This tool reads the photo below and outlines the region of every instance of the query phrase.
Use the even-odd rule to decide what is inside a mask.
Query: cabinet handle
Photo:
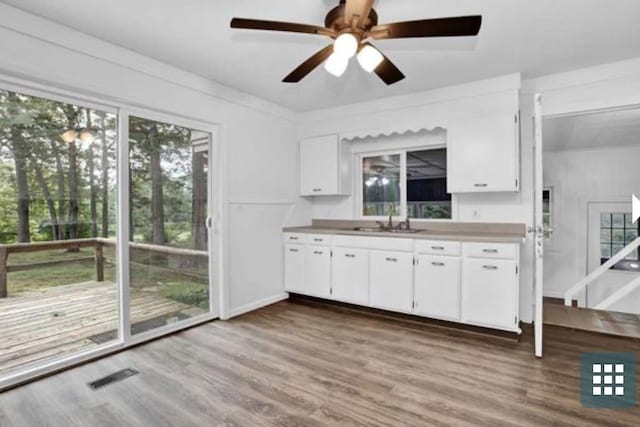
[[[486,253],[497,254],[498,252],[498,250],[496,249],[483,249],[483,252]]]
[[[445,264],[441,262],[432,262],[433,267],[434,266],[436,266],[440,267],[445,266]]]
[[[350,258],[354,258],[357,256],[353,254],[345,254],[345,257]]]
[[[298,249],[289,249],[290,252],[298,252]]]
[[[498,267],[497,266],[485,265],[482,267],[487,270],[498,270]]]
[[[317,242],[322,242],[325,240],[320,238],[315,238],[314,241]]]
[[[446,249],[442,246],[432,246],[431,248],[434,250],[443,250]]]
[[[289,237],[289,240],[298,240],[298,237]]]
[[[319,188],[315,188],[314,187],[313,192],[320,192],[323,190]]]
[[[313,253],[317,255],[321,255],[324,253],[321,251],[314,251]]]
[[[488,184],[484,183],[477,183],[473,185],[478,188],[483,188],[488,187]]]
[[[391,262],[396,262],[398,261],[397,258],[388,257],[387,256],[386,261]]]

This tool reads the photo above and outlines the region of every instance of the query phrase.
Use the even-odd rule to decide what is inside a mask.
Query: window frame
[[[606,214],[611,216],[609,227],[604,227],[600,221],[599,228],[600,234],[598,240],[600,251],[603,245],[609,245],[611,250],[611,255],[608,257],[603,257],[601,252],[600,255],[600,265],[604,264],[614,256],[613,246],[617,244],[613,241],[613,231],[623,229],[623,247],[627,246],[632,242],[626,243],[626,231],[635,229],[636,233],[636,240],[640,234],[640,221],[628,228],[626,222],[627,216],[632,214],[629,212],[607,212]],[[626,258],[620,261],[611,267],[610,271],[640,272],[640,250],[636,250],[636,258],[632,259]],[[622,228],[613,226],[612,216],[616,214],[623,214],[623,224]],[[602,231],[608,229],[610,233],[610,242],[602,242]]]
[[[388,220],[388,215],[384,216],[366,216],[363,212],[364,201],[363,186],[363,162],[365,158],[387,155],[400,155],[400,181],[401,185],[400,198],[400,208],[397,214],[392,217],[393,221],[403,221],[407,219],[407,195],[407,152],[444,149],[448,149],[447,144],[434,144],[432,145],[418,145],[404,146],[400,148],[392,148],[381,150],[365,150],[357,153],[354,155],[356,164],[355,171],[355,191],[357,195],[355,207],[355,217],[361,220],[376,221],[381,221]],[[451,203],[451,218],[409,218],[413,222],[427,222],[431,221],[444,222],[449,222],[454,221],[457,217],[457,198],[455,194],[451,194],[452,198]]]

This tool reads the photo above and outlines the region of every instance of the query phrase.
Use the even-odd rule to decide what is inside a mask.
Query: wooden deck
[[[118,325],[118,299],[117,286],[111,282],[86,282],[70,285],[54,287],[32,292],[27,292],[0,299],[0,375],[54,356],[60,356],[95,347],[114,338]],[[141,325],[141,329],[153,327],[154,320],[163,324],[179,318],[189,317],[198,313],[198,309],[160,296],[151,290],[143,291],[132,289],[130,301],[132,322],[135,331],[136,324]]]

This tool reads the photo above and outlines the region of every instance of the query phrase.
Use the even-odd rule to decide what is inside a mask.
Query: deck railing
[[[96,238],[87,238],[85,239],[64,240],[28,243],[4,244],[0,245],[0,298],[6,298],[8,294],[8,273],[30,270],[81,261],[94,260],[97,282],[104,282],[104,270],[105,260],[104,247],[115,247],[116,239]],[[68,259],[44,261],[27,264],[13,265],[8,265],[9,255],[17,253],[29,253],[52,250],[70,250],[83,248],[94,248],[94,255],[89,257],[76,257],[72,259]],[[201,258],[208,257],[208,251],[189,249],[142,243],[129,242],[129,248],[165,255],[195,258]],[[190,272],[183,271],[179,274],[190,276]],[[161,269],[163,268],[150,265],[146,267]]]

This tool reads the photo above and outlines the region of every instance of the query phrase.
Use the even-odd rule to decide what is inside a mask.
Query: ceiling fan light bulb
[[[338,54],[334,52],[328,59],[325,63],[324,68],[328,72],[336,77],[341,77],[347,69],[349,60],[345,57]]]
[[[77,132],[74,130],[70,129],[61,134],[61,138],[62,138],[64,142],[69,143],[69,144],[73,142],[77,139]]]
[[[356,53],[358,48],[358,41],[355,36],[349,33],[344,33],[338,37],[335,41],[334,46],[334,53],[344,57],[348,59],[353,57]]]
[[[369,73],[373,72],[382,62],[384,59],[383,55],[376,49],[374,47],[367,45],[358,53],[357,59],[360,65],[363,69]]]

